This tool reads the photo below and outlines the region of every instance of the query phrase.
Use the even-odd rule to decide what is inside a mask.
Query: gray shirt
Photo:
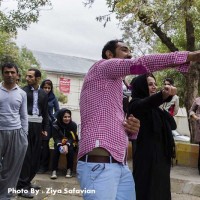
[[[28,123],[27,104],[27,96],[25,92],[17,85],[15,87],[8,91],[7,89],[3,87],[2,83],[0,83],[0,130],[13,130],[23,128],[23,129],[27,135],[28,131]]]

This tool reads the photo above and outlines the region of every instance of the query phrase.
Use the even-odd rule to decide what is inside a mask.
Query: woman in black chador
[[[77,129],[77,124],[73,121],[72,120],[71,111],[65,108],[64,108],[60,110],[59,111],[57,115],[57,121],[54,122],[53,125],[52,133],[54,141],[54,151],[52,163],[52,174],[51,179],[56,179],[57,177],[56,171],[58,167],[58,163],[60,155],[60,153],[66,155],[67,163],[67,171],[66,178],[68,178],[72,177],[73,165],[74,155],[77,145],[78,140]]]
[[[134,166],[133,173],[135,181],[136,193],[136,200],[171,200],[170,183],[170,173],[171,161],[175,154],[175,148],[174,141],[171,130],[176,129],[176,124],[173,118],[166,111],[159,108],[159,107],[163,102],[170,101],[172,97],[176,92],[176,88],[172,86],[165,86],[163,90],[157,93],[157,88],[155,79],[152,74],[147,74],[136,77],[132,84],[132,99],[129,105],[129,114],[133,114],[137,118],[140,120],[140,130],[138,134],[136,151],[133,156],[134,162]]]

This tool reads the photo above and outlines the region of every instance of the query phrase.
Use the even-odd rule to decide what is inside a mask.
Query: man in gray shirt
[[[15,64],[11,63],[5,63],[2,67],[2,74],[3,82],[0,83],[0,200],[5,200],[10,199],[10,197],[15,191],[16,186],[20,173],[23,162],[28,144],[27,138],[28,128],[27,100],[27,96],[25,92],[16,84],[16,80],[18,77],[18,68]]]

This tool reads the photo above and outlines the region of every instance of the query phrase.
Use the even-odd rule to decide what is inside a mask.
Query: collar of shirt
[[[0,89],[6,91],[8,91],[3,85],[4,82],[1,82],[0,85]],[[19,88],[20,87],[16,84],[11,90],[14,90]]]
[[[38,91],[40,88],[40,84],[39,86],[36,90],[34,87],[30,86],[31,90],[32,90],[35,91],[33,90]]]

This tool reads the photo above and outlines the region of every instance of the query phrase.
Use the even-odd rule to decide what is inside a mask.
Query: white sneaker
[[[71,169],[67,169],[66,178],[71,178],[72,177],[72,173]]]
[[[51,179],[57,179],[56,171],[55,170],[52,172]]]

